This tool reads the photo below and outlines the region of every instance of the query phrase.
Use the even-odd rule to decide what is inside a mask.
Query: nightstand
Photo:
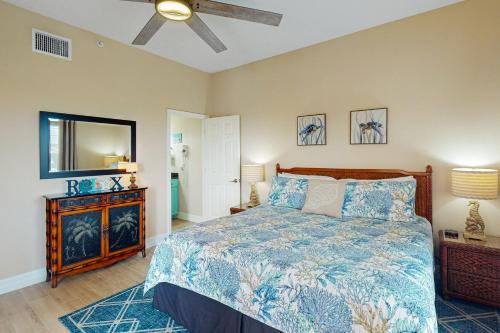
[[[446,238],[442,229],[439,233],[440,244],[442,292],[445,299],[452,297],[460,298],[496,307],[500,307],[500,237],[487,236],[486,241],[476,241],[463,238],[463,233],[459,233],[458,239]]]
[[[250,207],[248,207],[248,203],[246,203],[233,207],[231,207],[230,210],[231,215],[239,213],[248,210],[246,209],[250,209]]]

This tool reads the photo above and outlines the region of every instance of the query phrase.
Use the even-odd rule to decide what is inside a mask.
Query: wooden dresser
[[[440,245],[442,288],[444,298],[456,297],[492,306],[500,307],[500,238],[496,237],[488,236],[485,241],[477,241],[464,239],[462,233],[459,233],[458,239],[454,239],[445,237],[444,232],[439,232]]]
[[[64,194],[46,195],[46,259],[47,281],[51,281],[52,287],[56,287],[60,279],[64,276],[76,274],[98,268],[105,267],[141,252],[143,257],[146,257],[145,246],[145,193],[147,188],[139,188],[133,190],[111,191],[70,196]]]

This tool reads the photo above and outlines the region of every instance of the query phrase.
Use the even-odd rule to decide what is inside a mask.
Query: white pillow
[[[305,175],[286,173],[279,173],[278,176],[287,178],[296,179],[318,180],[335,180],[335,178],[327,176],[313,175]]]
[[[308,180],[308,189],[305,203],[302,209],[302,212],[324,215],[340,218],[342,217],[342,212],[346,187],[346,181],[316,180]]]

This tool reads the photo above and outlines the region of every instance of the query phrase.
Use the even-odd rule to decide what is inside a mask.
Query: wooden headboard
[[[344,169],[322,168],[307,168],[297,167],[286,169],[281,167],[279,163],[276,166],[276,174],[283,173],[287,173],[303,175],[316,175],[329,176],[338,179],[382,179],[412,176],[416,179],[417,185],[415,209],[417,215],[425,217],[432,225],[432,166],[427,166],[425,172],[412,172],[396,169]]]

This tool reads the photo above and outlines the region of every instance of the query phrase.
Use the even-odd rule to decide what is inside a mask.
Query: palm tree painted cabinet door
[[[109,253],[118,252],[124,250],[128,250],[136,246],[140,246],[140,241],[142,238],[142,230],[140,221],[142,221],[142,203],[138,202],[135,203],[125,204],[118,206],[108,207],[108,249]]]
[[[61,261],[60,262],[61,269],[65,269],[70,267],[102,258],[104,255],[104,251],[102,239],[102,234],[104,219],[104,210],[100,209],[92,210],[63,213],[60,215],[61,243],[59,247]]]

